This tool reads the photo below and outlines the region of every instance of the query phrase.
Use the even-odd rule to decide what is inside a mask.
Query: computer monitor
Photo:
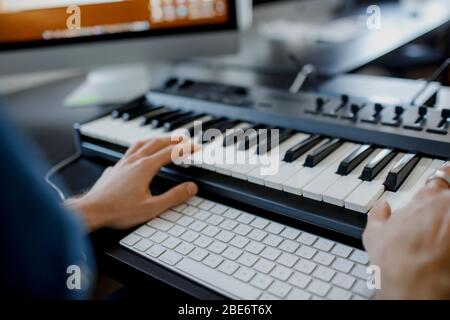
[[[247,0],[18,0],[0,0],[0,75],[43,70],[79,67],[89,68],[110,65],[143,62],[160,59],[177,59],[191,56],[220,54],[236,52],[238,48],[238,30],[241,19],[241,5]]]

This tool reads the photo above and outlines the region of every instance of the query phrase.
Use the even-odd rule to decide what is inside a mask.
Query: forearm
[[[64,202],[64,206],[69,209],[70,209],[79,215],[82,219],[88,231],[92,232],[107,226],[104,216],[105,216],[95,203],[91,203],[81,196],[80,198],[72,198],[68,199]]]

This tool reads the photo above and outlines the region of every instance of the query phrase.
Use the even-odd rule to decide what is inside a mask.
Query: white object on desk
[[[145,93],[150,87],[150,74],[149,70],[146,66],[138,65],[128,65],[104,69],[96,70],[88,74],[86,81],[65,99],[64,104],[67,107],[80,107],[90,105],[102,105],[124,103],[131,100],[136,97]]]

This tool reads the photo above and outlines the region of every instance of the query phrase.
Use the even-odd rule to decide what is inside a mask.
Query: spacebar
[[[260,291],[231,277],[210,268],[187,258],[185,258],[175,266],[177,268],[184,272],[217,288],[227,292],[232,295],[244,300],[254,300],[259,297]]]

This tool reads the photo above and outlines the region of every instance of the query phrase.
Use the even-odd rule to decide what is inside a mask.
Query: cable
[[[425,84],[423,88],[415,95],[411,102],[411,105],[415,106],[416,101],[420,96],[421,94],[427,90],[430,84],[438,79],[449,66],[450,64],[450,58],[447,58],[432,75],[431,77],[427,79]]]
[[[81,156],[81,152],[78,151],[78,152],[67,158],[63,160],[55,165],[46,173],[45,178],[46,183],[50,185],[58,194],[60,198],[65,202],[66,198],[64,194],[60,188],[50,180],[53,175],[65,167],[74,162],[78,160]]]

